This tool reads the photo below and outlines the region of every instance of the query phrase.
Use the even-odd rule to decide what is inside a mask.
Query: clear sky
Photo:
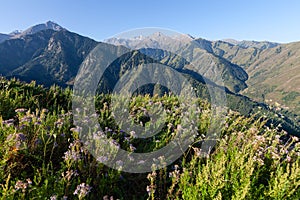
[[[8,33],[17,29],[23,30],[30,26],[51,20],[61,25],[69,30],[92,38],[97,40],[101,40],[123,31],[130,29],[145,27],[159,27],[171,29],[179,32],[191,34],[196,37],[200,37],[212,40],[229,38],[233,38],[239,40],[266,40],[278,42],[283,42],[300,41],[300,0],[197,0],[191,1],[185,0],[122,0],[118,1],[114,0],[26,0],[0,0],[0,33]]]

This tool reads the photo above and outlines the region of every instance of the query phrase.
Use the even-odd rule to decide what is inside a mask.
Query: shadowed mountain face
[[[11,37],[7,34],[0,34],[0,43],[10,38]]]
[[[93,40],[65,30],[59,31],[48,29],[33,34],[27,35],[21,38],[8,40],[0,44],[0,73],[5,76],[9,77],[13,76],[25,81],[36,80],[38,84],[43,84],[49,86],[55,83],[59,85],[64,86],[71,84],[78,71],[79,67],[86,56],[86,55],[99,43]]]
[[[159,32],[151,34],[153,35],[136,37],[131,39],[117,38],[112,38],[105,41],[115,45],[122,45],[132,49],[147,49],[142,52],[148,55],[154,56],[165,64],[172,65],[177,65],[177,68],[186,68],[202,75],[218,84],[222,84],[234,92],[238,92],[246,88],[247,86],[245,82],[248,78],[247,73],[240,67],[213,53],[211,42],[203,39],[195,39],[188,35],[183,35],[167,36],[162,33]],[[179,56],[174,56],[177,54],[186,59],[191,64],[183,67],[177,62]],[[219,81],[222,77],[223,81]]]

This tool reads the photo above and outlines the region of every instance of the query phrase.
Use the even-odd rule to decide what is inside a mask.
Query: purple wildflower
[[[27,111],[27,109],[23,108],[18,108],[20,109],[16,109],[15,112],[18,113],[23,113]]]
[[[71,160],[76,161],[81,159],[81,157],[79,153],[71,150],[68,150],[68,151],[63,154],[65,154],[63,158],[67,161],[67,160]]]
[[[79,199],[82,199],[83,198],[90,192],[91,188],[88,184],[84,183],[81,183],[80,186],[79,184],[73,194],[76,195],[78,195]]]

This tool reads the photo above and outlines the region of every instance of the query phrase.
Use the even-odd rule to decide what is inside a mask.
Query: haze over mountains
[[[151,62],[158,62],[170,66],[186,76],[199,87],[204,88],[203,76],[209,79],[213,84],[222,85],[215,77],[216,73],[220,73],[229,96],[235,99],[234,103],[241,102],[252,106],[244,113],[249,113],[258,102],[267,102],[271,104],[278,102],[275,106],[287,107],[293,113],[300,114],[299,104],[300,100],[300,42],[285,44],[270,42],[242,41],[228,40],[211,41],[186,35],[171,37],[159,32],[151,35],[129,39],[125,38],[110,38],[104,42],[114,45],[122,45],[129,48],[141,50],[133,51],[114,62],[100,83],[100,87],[110,91],[116,81],[128,70],[128,66]],[[6,77],[16,77],[24,81],[36,80],[40,84],[47,86],[57,84],[64,87],[72,85],[81,64],[89,53],[98,45],[104,44],[92,39],[73,33],[53,22],[33,26],[24,31],[19,31],[9,34],[0,34],[0,74]],[[187,58],[200,54],[203,58],[192,65],[188,61],[175,54],[178,53]],[[179,52],[171,52],[165,49],[177,49]],[[293,120],[299,123],[299,118],[295,115]],[[247,96],[256,101],[251,101]]]

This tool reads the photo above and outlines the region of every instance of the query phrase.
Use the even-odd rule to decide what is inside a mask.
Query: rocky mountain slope
[[[217,87],[225,87],[229,107],[246,115],[256,112],[260,108],[265,112],[283,119],[283,125],[291,130],[299,124],[299,117],[279,108],[278,102],[276,108],[270,108],[262,101],[271,99],[288,104],[291,112],[297,113],[297,107],[299,103],[299,88],[297,84],[299,80],[299,58],[298,43],[282,44],[263,42],[242,42],[210,41],[200,38],[196,39],[188,35],[169,36],[158,32],[148,36],[143,36],[131,39],[117,38],[111,38],[105,42],[113,44],[110,48],[114,49],[119,44],[131,49],[127,54],[113,62],[99,83],[100,92],[109,92],[124,73],[133,66],[138,66],[144,63],[160,63],[174,69],[186,77],[198,90],[199,96],[210,99],[205,84],[209,83]],[[28,82],[35,79],[37,83],[47,86],[54,84],[64,87],[72,85],[81,64],[89,53],[98,45],[104,44],[68,31],[60,26],[51,22],[45,24],[33,26],[25,31],[15,33],[13,38],[9,38],[0,43],[0,74],[8,78],[15,77]],[[149,92],[154,88],[149,87],[145,90]],[[247,96],[251,97],[257,101],[250,100]],[[291,119],[284,119],[287,114]],[[224,79],[220,83],[220,76]],[[271,110],[277,111],[274,115]]]
[[[221,57],[214,54],[209,41],[204,40],[200,39],[195,39],[188,35],[181,35],[169,36],[159,32],[156,32],[148,36],[142,36],[129,39],[123,38],[111,38],[105,41],[105,42],[116,45],[122,45],[131,49],[157,49],[166,50],[163,52],[147,51],[146,54],[155,52],[157,58],[161,57],[158,53],[166,54],[166,52],[171,52],[175,54],[179,55],[187,60],[190,64],[183,67],[186,69],[192,70],[219,84],[223,84],[233,92],[238,92],[248,87],[245,82],[248,78],[247,74],[242,68],[237,65],[232,63]],[[221,82],[219,76],[223,79]],[[167,58],[162,58],[165,60]]]
[[[16,77],[26,81],[35,80],[40,84],[44,84],[45,86],[49,86],[55,83],[62,86],[65,86],[72,83],[72,81],[76,74],[80,65],[86,56],[86,55],[99,43],[93,40],[65,30],[57,31],[50,29],[45,30],[32,34],[26,35],[21,38],[7,40],[0,44],[0,74],[7,77]]]

